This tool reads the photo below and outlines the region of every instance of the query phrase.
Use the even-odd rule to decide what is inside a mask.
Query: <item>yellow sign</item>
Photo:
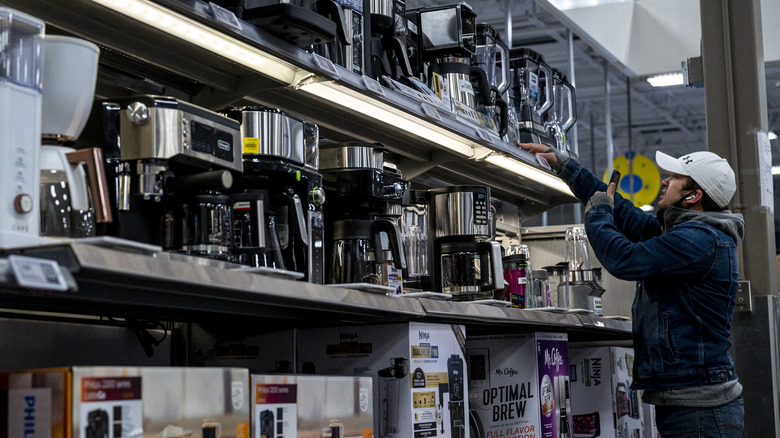
[[[245,137],[243,140],[243,153],[248,154],[256,154],[260,152],[260,139],[258,138]]]
[[[625,154],[614,159],[613,164],[614,169],[618,170],[622,176],[618,188],[618,193],[626,199],[631,199],[631,194],[633,194],[633,204],[639,207],[650,204],[655,201],[661,187],[661,176],[659,170],[652,161],[648,157],[641,155],[632,153],[631,155]],[[604,170],[603,179],[606,183],[609,179],[608,170]],[[631,166],[631,172],[629,172],[629,166]]]

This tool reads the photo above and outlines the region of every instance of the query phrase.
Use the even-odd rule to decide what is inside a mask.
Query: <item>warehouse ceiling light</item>
[[[669,73],[647,77],[647,81],[651,86],[656,87],[663,87],[670,86],[683,85],[684,81],[682,72],[677,72],[673,73]]]
[[[255,47],[232,38],[214,29],[171,11],[164,7],[145,0],[91,0],[96,3],[144,23],[150,26],[217,54],[264,75],[290,85],[296,83],[300,75],[308,73],[266,53]]]

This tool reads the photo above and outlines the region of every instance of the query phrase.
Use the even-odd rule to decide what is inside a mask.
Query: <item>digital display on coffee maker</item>
[[[228,132],[220,130],[205,124],[200,123],[196,121],[190,121],[190,132],[191,146],[194,151],[205,153],[216,156],[218,158],[229,161],[233,160],[234,153],[233,148],[233,135]]]

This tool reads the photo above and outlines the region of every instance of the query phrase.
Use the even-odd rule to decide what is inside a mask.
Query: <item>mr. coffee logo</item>
[[[511,377],[519,374],[519,371],[513,368],[509,367],[501,369],[500,368],[495,370],[495,375],[500,376],[506,376]]]
[[[420,341],[429,341],[430,339],[430,334],[427,332],[422,331],[418,331],[418,336]]]
[[[342,341],[353,341],[357,339],[358,339],[358,334],[353,332],[350,333],[342,332],[340,333],[339,334],[339,340]]]
[[[546,367],[551,368],[555,367],[555,371],[559,371],[560,368],[563,364],[563,360],[562,356],[557,348],[550,349],[545,349],[544,359],[544,363]]]

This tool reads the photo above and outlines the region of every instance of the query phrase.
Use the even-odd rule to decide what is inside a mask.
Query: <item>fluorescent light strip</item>
[[[465,142],[455,134],[451,136],[446,134],[438,127],[374,99],[343,86],[332,82],[323,82],[304,85],[300,89],[340,106],[352,109],[386,124],[428,140],[460,155],[465,158],[472,158],[474,154],[474,148],[480,145]]]
[[[653,76],[648,77],[647,81],[651,86],[656,87],[660,87],[682,85],[684,84],[683,75],[680,71],[675,73],[671,73]]]
[[[490,163],[527,178],[567,195],[574,196],[567,184],[561,180],[531,165],[509,157],[501,155],[490,155],[484,160]]]
[[[772,175],[780,175],[780,166],[772,166],[771,171]]]
[[[93,2],[123,14],[169,34],[213,52],[264,75],[290,85],[294,85],[297,68],[279,59],[272,57],[256,48],[227,36],[216,30],[180,15],[161,6],[145,0],[93,0]]]

